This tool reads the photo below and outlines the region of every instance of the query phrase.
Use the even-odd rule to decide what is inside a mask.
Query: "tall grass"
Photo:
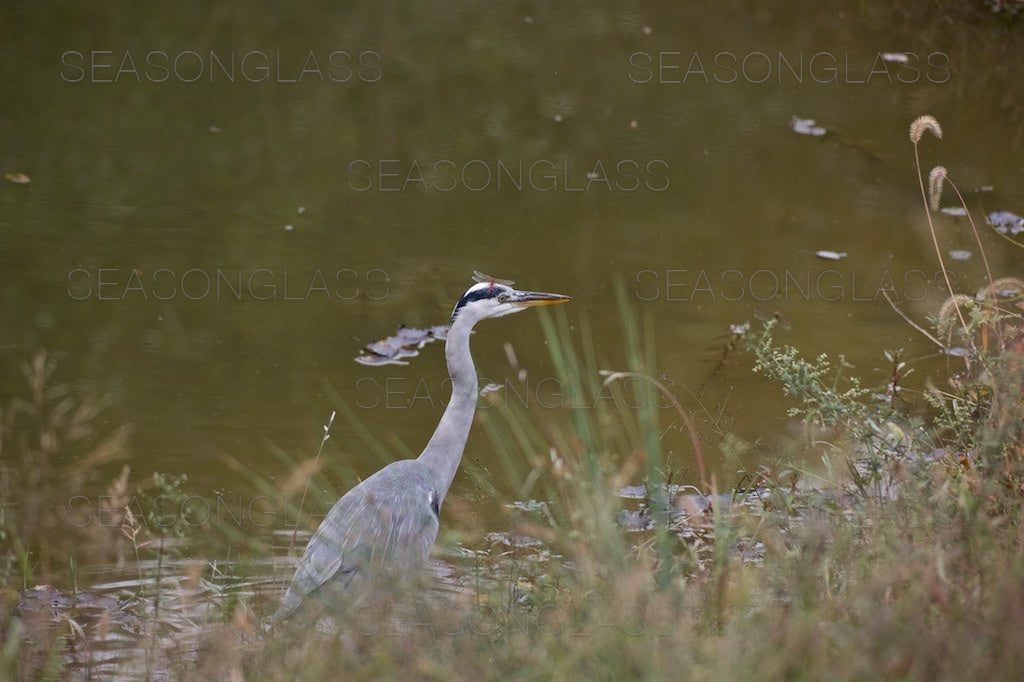
[[[244,670],[260,679],[403,676],[487,679],[549,679],[554,677],[732,679],[749,676],[767,679],[860,679],[884,676],[905,679],[1011,678],[1024,662],[1017,640],[1024,621],[1024,598],[1019,587],[1024,576],[1019,505],[1008,505],[1018,495],[961,466],[958,452],[939,457],[932,451],[943,434],[914,435],[887,401],[857,393],[830,393],[832,373],[806,379],[816,397],[806,408],[818,413],[826,396],[835,415],[848,413],[865,422],[885,418],[876,428],[853,422],[835,425],[826,468],[814,478],[798,476],[798,469],[760,472],[757,503],[717,504],[690,524],[704,523],[705,553],[679,525],[663,522],[651,533],[627,533],[615,522],[623,503],[616,493],[623,482],[663,482],[662,463],[641,430],[656,416],[600,408],[547,417],[514,406],[500,408],[486,430],[510,459],[501,466],[524,481],[522,496],[544,503],[537,512],[510,513],[508,524],[515,532],[541,539],[546,553],[488,552],[463,570],[480,574],[465,591],[403,611],[352,622],[338,636],[312,630],[276,635]],[[563,319],[546,319],[545,327],[560,369],[586,384],[587,373]],[[777,351],[769,331],[751,351],[755,355]],[[984,418],[971,424],[982,440],[994,425]],[[455,514],[445,519],[452,526],[472,526],[472,520]],[[680,500],[648,501],[654,511],[662,503],[679,512]]]

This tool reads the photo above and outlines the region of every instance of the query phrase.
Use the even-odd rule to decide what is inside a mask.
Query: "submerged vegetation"
[[[933,342],[947,360],[947,382],[914,385],[903,352],[879,349],[883,382],[867,387],[841,356],[808,358],[780,341],[776,322],[736,329],[756,373],[781,386],[801,427],[790,461],[772,455],[768,445],[717,432],[727,460],[740,468],[738,485],[723,490],[704,465],[702,429],[717,429],[713,415],[687,412],[687,396],[673,396],[656,377],[652,329],[620,295],[626,367],[603,372],[584,317],[575,332],[564,315],[541,317],[559,377],[579,388],[574,398],[594,407],[556,414],[500,402],[480,419],[499,456],[500,473],[465,460],[475,499],[449,501],[442,526],[443,572],[432,588],[365,607],[340,626],[271,631],[265,627],[288,567],[269,560],[273,548],[249,537],[248,558],[225,570],[206,560],[181,564],[173,540],[197,524],[162,524],[155,503],[140,515],[125,503],[115,531],[122,559],[153,559],[157,578],[91,621],[55,607],[33,624],[36,575],[55,576],[55,556],[77,556],[56,534],[30,526],[55,522],[27,505],[75,494],[78,479],[57,476],[62,486],[44,486],[63,465],[85,473],[117,460],[118,439],[100,438],[88,428],[96,409],[70,403],[63,390],[46,392],[46,358],[33,360],[27,373],[32,397],[2,414],[4,471],[3,555],[6,613],[1,623],[0,678],[29,678],[75,666],[87,676],[98,659],[75,654],[106,632],[119,628],[139,636],[142,661],[118,662],[114,670],[162,677],[302,679],[403,677],[496,679],[619,678],[757,679],[1007,679],[1024,669],[1019,633],[1024,626],[1024,317],[1024,280],[987,274],[987,284],[974,295],[952,292],[927,329],[896,311]],[[292,471],[280,484],[253,478],[251,484],[304,522],[308,479],[326,486],[319,454],[304,463],[281,459]],[[170,633],[187,625],[167,619],[184,591],[207,604],[208,619],[196,637],[198,651],[174,646]],[[940,167],[927,178],[917,167],[936,255],[942,263],[941,237],[931,218],[947,185],[968,210],[948,171]],[[141,499],[187,500],[182,481],[158,476]],[[483,528],[473,510],[481,504],[503,509],[506,532]],[[938,121],[924,116],[910,127],[915,154],[927,133],[941,137]],[[14,441],[14,420],[35,415],[40,437]],[[84,460],[56,456],[84,439],[99,442]],[[110,485],[109,496],[127,499],[127,468]],[[162,594],[169,563],[179,583],[172,600]],[[672,409],[660,410],[655,397],[667,395]],[[606,391],[629,400],[595,400]],[[354,418],[335,395],[342,418]],[[279,582],[252,579],[272,571]]]

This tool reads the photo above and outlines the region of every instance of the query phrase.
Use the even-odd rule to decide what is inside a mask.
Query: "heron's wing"
[[[309,595],[328,582],[335,579],[346,585],[357,573],[393,568],[408,568],[426,559],[437,535],[438,525],[436,495],[429,486],[418,462],[407,460],[387,466],[351,490],[334,505],[308,544],[278,611],[278,619],[287,616]]]
[[[359,498],[350,496],[353,490],[339,501],[330,511],[308,543],[300,560],[288,591],[282,601],[281,608],[291,611],[308,595],[336,575],[350,575],[370,559],[373,535],[359,512]]]

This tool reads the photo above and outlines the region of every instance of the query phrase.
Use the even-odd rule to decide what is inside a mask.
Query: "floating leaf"
[[[528,535],[503,532],[491,532],[485,536],[487,540],[494,544],[499,544],[511,547],[535,547],[540,546],[544,543],[539,539]]]
[[[549,505],[547,501],[540,501],[531,499],[524,501],[514,501],[504,505],[507,509],[508,508],[526,512],[543,512],[547,510]]]
[[[628,499],[645,499],[647,496],[647,489],[645,485],[629,485],[622,487],[619,491],[619,496]]]
[[[369,354],[365,354],[356,357],[355,360],[359,363],[368,366],[396,365],[405,366],[409,364],[397,358]]]
[[[392,364],[404,365],[408,364],[401,359],[417,356],[420,349],[428,343],[446,338],[448,328],[445,324],[426,328],[407,327],[403,325],[399,327],[396,334],[375,342],[365,345],[363,353],[354,359],[361,364],[372,366]]]
[[[903,64],[907,64],[909,60],[908,54],[904,53],[885,52],[880,55],[884,61]]]
[[[79,624],[95,626],[99,623],[114,623],[126,626],[139,625],[139,620],[117,597],[96,593],[83,591],[65,592],[49,585],[37,585],[36,587],[19,591],[17,608],[22,616],[31,615],[39,616],[53,623],[68,622],[64,619],[70,616]]]
[[[493,393],[497,392],[503,389],[502,385],[489,382],[483,387],[479,390],[479,394],[481,397]]]
[[[647,485],[627,485],[619,489],[619,497],[626,499],[645,499],[649,497],[649,491]],[[681,495],[685,487],[680,485],[672,484],[663,484],[662,488],[662,492],[670,497]]]
[[[646,509],[642,510],[622,510],[618,516],[618,523],[628,532],[637,532],[649,530],[654,528],[654,520],[649,512]]]
[[[1005,234],[1017,234],[1024,231],[1024,218],[1014,213],[1007,211],[999,211],[988,214],[987,221],[996,231]]]
[[[815,136],[824,136],[827,132],[825,128],[817,125],[815,119],[803,119],[793,115],[790,122],[790,126],[793,131],[799,134]]]
[[[680,497],[676,504],[680,510],[690,519],[706,514],[713,511],[713,502],[711,498],[696,494],[688,494]]]

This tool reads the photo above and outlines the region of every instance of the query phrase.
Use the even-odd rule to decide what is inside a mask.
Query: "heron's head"
[[[548,305],[569,301],[570,297],[560,294],[517,290],[508,283],[498,280],[491,279],[476,283],[466,291],[455,306],[451,320],[452,325],[457,320],[467,319],[472,324],[482,319],[505,316],[538,305]]]

